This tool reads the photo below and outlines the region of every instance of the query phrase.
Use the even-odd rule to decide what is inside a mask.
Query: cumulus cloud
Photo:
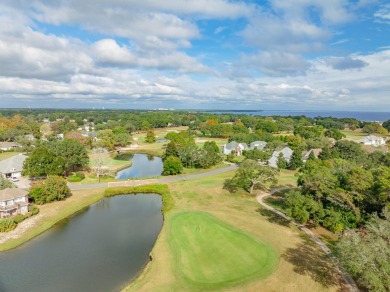
[[[310,69],[310,63],[300,55],[283,52],[274,51],[272,52],[266,51],[260,53],[256,55],[248,56],[243,57],[240,63],[240,66],[243,66],[248,69],[252,69],[270,76],[302,75],[305,75],[306,70]]]
[[[384,4],[386,5],[382,5],[381,7],[374,15],[377,19],[377,21],[382,22],[384,22],[390,24],[390,4]]]
[[[360,69],[364,67],[369,65],[368,63],[359,59],[357,59],[350,57],[331,57],[326,60],[326,63],[329,65],[334,69],[339,70],[343,70]]]

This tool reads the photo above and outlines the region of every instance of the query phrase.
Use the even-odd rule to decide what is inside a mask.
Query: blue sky
[[[377,0],[279,0],[257,1],[197,0],[110,0],[60,0],[42,1],[2,0],[0,6],[0,107],[126,108],[229,109],[300,109],[390,111],[390,2]]]

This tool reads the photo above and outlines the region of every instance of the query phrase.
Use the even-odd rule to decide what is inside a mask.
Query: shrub
[[[82,172],[77,172],[76,171],[75,176],[80,178],[81,180],[85,179],[85,174]]]
[[[77,176],[75,176],[74,175],[67,178],[68,182],[70,182],[74,183],[75,182],[79,182],[83,180],[79,177]]]
[[[180,174],[183,170],[183,166],[181,161],[180,158],[174,156],[170,156],[164,161],[163,166],[163,170],[162,174],[165,175],[173,175]]]
[[[43,204],[64,199],[71,194],[66,182],[66,180],[61,177],[55,176],[49,176],[46,180],[38,181],[34,183],[31,189],[29,194],[30,196],[36,204]]]
[[[30,216],[26,215],[19,214],[21,215],[17,215],[13,217],[12,216],[13,221],[17,224],[23,221]]]
[[[7,232],[12,230],[16,228],[17,224],[12,218],[5,218],[0,220],[0,232]]]

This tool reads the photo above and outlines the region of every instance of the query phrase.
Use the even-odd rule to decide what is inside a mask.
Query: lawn
[[[363,133],[362,134],[361,129],[356,129],[358,130],[353,131],[349,129],[341,130],[341,132],[345,135],[347,139],[355,140],[359,140],[368,135],[367,133]]]
[[[124,290],[129,291],[205,291],[209,290],[246,291],[339,291],[344,289],[339,278],[327,256],[308,238],[290,223],[282,220],[273,213],[262,208],[255,198],[242,191],[231,194],[222,188],[224,180],[233,176],[235,171],[192,180],[170,183],[169,187],[175,202],[173,209],[165,214],[163,228],[151,253],[152,260],[140,276]],[[258,244],[259,250],[263,250],[263,245],[271,248],[274,253],[279,256],[277,267],[264,270],[264,274],[259,272],[252,277],[244,273],[241,264],[250,270],[254,263],[250,260],[251,254],[261,267],[261,256],[250,250]],[[231,271],[234,265],[238,275],[233,275]],[[194,212],[203,216],[193,216]],[[210,259],[215,259],[215,263],[210,263]],[[180,214],[188,214],[188,218]],[[243,246],[237,249],[237,244]],[[221,256],[221,262],[217,261]]]
[[[17,152],[1,152],[0,155],[0,161],[3,160],[4,160],[11,157],[20,154]]]
[[[175,215],[171,220],[170,235],[170,243],[171,251],[174,256],[175,266],[178,267],[178,276],[181,280],[198,289],[222,288],[241,283],[254,278],[263,278],[271,274],[277,266],[278,260],[278,254],[267,244],[256,240],[246,234],[206,213],[196,212],[184,212]]]
[[[277,177],[278,181],[277,185],[280,186],[297,186],[297,180],[298,178],[299,177],[295,176],[297,171],[293,170],[280,170],[279,174]]]

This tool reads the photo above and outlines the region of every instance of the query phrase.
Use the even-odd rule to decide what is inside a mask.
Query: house
[[[20,154],[11,157],[7,159],[0,161],[0,173],[4,178],[21,177],[21,173],[23,168],[23,164],[27,157],[28,156],[22,155],[24,154]]]
[[[0,150],[5,151],[9,151],[15,149],[15,148],[19,148],[20,146],[19,144],[12,142],[0,142]]]
[[[261,151],[262,150],[264,149],[267,144],[267,142],[263,141],[255,141],[251,143],[250,144],[249,150],[250,148],[250,150],[254,150],[256,148]]]
[[[315,158],[318,158],[319,154],[323,151],[322,150],[321,148],[317,148],[315,149],[311,149],[308,151],[304,151],[302,154],[302,159],[305,164],[308,159],[312,151],[314,154]]]
[[[277,163],[280,152],[283,156],[287,163],[289,162],[293,152],[289,147],[285,147],[280,151],[274,151],[271,157],[268,161],[268,164],[269,166],[277,168]]]
[[[19,214],[24,214],[28,212],[28,205],[29,207],[28,198],[28,192],[22,189],[14,188],[7,188],[0,191],[0,218],[4,218]]]
[[[234,150],[237,156],[241,156],[243,150],[247,150],[249,149],[247,144],[245,143],[238,143],[234,141],[231,142],[226,144],[222,146],[222,153],[226,155],[228,155],[232,153]]]
[[[386,143],[384,138],[375,136],[373,135],[369,135],[371,136],[367,136],[362,139],[358,140],[358,143],[362,143],[362,144],[376,147],[385,145]]]

